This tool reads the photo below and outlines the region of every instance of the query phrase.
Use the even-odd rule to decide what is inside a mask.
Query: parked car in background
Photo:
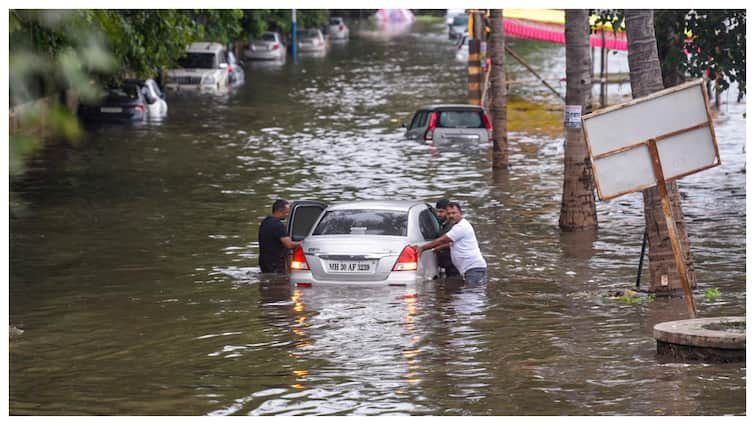
[[[286,47],[282,41],[280,34],[276,32],[266,32],[261,35],[259,39],[252,40],[247,48],[243,52],[244,58],[250,60],[285,60],[286,56]]]
[[[165,94],[160,89],[156,82],[153,79],[141,80],[132,79],[125,82],[129,84],[136,84],[140,89],[145,101],[145,108],[147,119],[151,120],[162,119],[167,115],[168,107],[167,103],[165,99]]]
[[[245,79],[245,72],[243,68],[242,63],[237,60],[235,54],[230,51],[227,54],[228,71],[229,85],[234,86],[238,86],[244,83]]]
[[[331,39],[349,39],[349,29],[346,25],[341,17],[330,17],[328,23],[327,28],[327,32]]]
[[[100,98],[92,102],[82,102],[78,108],[78,115],[80,119],[88,123],[108,123],[117,122],[121,123],[138,122],[143,122],[147,117],[147,103],[139,85],[133,82],[126,82],[118,87],[108,87]]]
[[[465,15],[468,13],[463,9],[447,9],[447,12],[445,18],[446,25],[449,26],[453,24],[454,17],[460,15]]]
[[[421,201],[361,201],[330,205],[315,201],[297,201],[292,204],[288,224],[289,235],[293,241],[302,241],[302,245],[294,250],[290,263],[290,281],[293,285],[306,287],[329,285],[410,285],[438,277],[439,271],[434,252],[425,252],[419,259],[414,245],[426,243],[440,235],[440,224],[431,206]]]
[[[179,60],[180,69],[165,70],[163,74],[163,86],[166,90],[222,93],[227,91],[229,84],[228,62],[226,50],[221,43],[205,42],[197,42],[191,44],[188,48],[185,56]]]
[[[454,16],[452,21],[449,25],[448,35],[450,40],[457,40],[466,32],[468,32],[469,18],[467,14],[463,14]]]
[[[460,37],[456,43],[456,59],[462,61],[467,61],[469,57],[469,51],[468,34],[466,33]]]
[[[299,53],[324,53],[326,50],[326,45],[325,40],[321,31],[317,29],[305,29],[297,32],[297,45]]]
[[[450,147],[457,146],[475,147],[488,146],[492,141],[492,127],[491,122],[486,112],[481,106],[461,104],[449,104],[445,105],[429,105],[421,107],[415,112],[414,116],[405,133],[406,138],[418,140],[423,140],[436,146]]]

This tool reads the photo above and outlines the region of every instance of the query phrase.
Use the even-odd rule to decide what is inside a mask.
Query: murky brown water
[[[642,200],[640,193],[599,205],[600,231],[591,235],[562,235],[557,227],[562,179],[563,140],[525,133],[510,134],[512,168],[507,176],[493,176],[485,152],[432,152],[424,145],[403,140],[400,126],[421,103],[466,101],[465,63],[455,61],[453,47],[440,27],[426,27],[393,39],[366,29],[322,58],[305,58],[280,68],[247,67],[247,84],[226,98],[170,98],[170,115],[164,123],[136,128],[99,128],[78,148],[55,148],[36,161],[28,178],[13,185],[27,208],[14,211],[10,223],[10,323],[24,331],[9,344],[9,410],[11,414],[204,415],[208,414],[659,415],[721,415],[746,413],[746,365],[668,363],[656,358],[652,327],[657,322],[686,317],[682,299],[626,305],[605,295],[633,287],[643,232]],[[454,281],[429,282],[413,290],[345,288],[291,290],[285,282],[262,279],[257,266],[257,227],[275,198],[339,201],[380,198],[418,198],[433,201],[442,195],[462,201],[489,264],[490,283],[484,288],[468,288]],[[700,317],[745,314],[745,108],[731,92],[716,123],[723,165],[680,182],[699,282],[696,295]],[[516,48],[554,79],[563,75],[563,47],[518,43]],[[708,302],[701,292],[714,287],[721,291],[721,298]],[[552,97],[533,86],[542,101]]]

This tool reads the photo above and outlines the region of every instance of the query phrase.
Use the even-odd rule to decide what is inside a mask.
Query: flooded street
[[[353,26],[351,41],[333,45],[325,58],[304,57],[281,66],[247,63],[245,84],[226,97],[170,96],[167,120],[138,127],[95,128],[77,147],[54,146],[32,163],[28,176],[12,185],[16,203],[10,218],[9,323],[25,332],[9,341],[9,413],[15,415],[279,415],[342,414],[377,415],[738,415],[746,413],[746,364],[674,363],[657,358],[652,329],[657,322],[687,318],[684,299],[661,299],[628,305],[608,294],[634,288],[644,228],[641,193],[598,204],[599,230],[593,234],[562,234],[557,228],[563,180],[563,137],[537,131],[509,133],[512,168],[504,175],[493,175],[486,150],[436,151],[421,143],[404,140],[401,126],[421,104],[467,102],[466,64],[455,59],[454,47],[441,26],[416,26],[412,32],[391,37],[368,27]],[[467,287],[455,280],[426,282],[415,288],[290,288],[286,281],[259,275],[257,230],[275,198],[338,201],[374,199],[423,199],[433,203],[442,196],[460,201],[475,230],[489,269],[488,287]],[[698,281],[696,300],[699,317],[745,315],[746,271],[745,103],[737,104],[735,88],[723,94],[724,105],[715,120],[722,165],[679,181]],[[513,41],[510,45],[552,81],[564,76],[564,46]],[[512,92],[559,107],[558,100],[540,86],[516,86]],[[722,297],[710,301],[702,296],[707,288],[719,288]],[[518,79],[532,77],[512,65]],[[642,288],[650,279],[646,260]]]

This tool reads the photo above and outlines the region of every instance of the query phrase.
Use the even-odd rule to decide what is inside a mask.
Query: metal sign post
[[[653,187],[658,187],[676,265],[684,291],[689,311],[692,317],[696,317],[696,311],[667,191],[666,183],[719,165],[720,159],[712,118],[708,106],[708,98],[702,79],[654,93],[649,96],[597,111],[582,117],[583,129],[588,148],[599,198],[605,200]]]

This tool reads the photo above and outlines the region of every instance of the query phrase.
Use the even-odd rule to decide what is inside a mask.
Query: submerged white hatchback
[[[289,264],[291,284],[300,287],[309,287],[329,285],[411,285],[439,277],[439,270],[434,252],[426,252],[418,259],[415,245],[422,244],[439,236],[440,224],[434,210],[429,204],[419,201],[363,201],[344,203],[329,206],[319,201],[297,201],[292,204],[288,225],[289,234],[294,241],[302,241],[302,246],[294,250]]]

